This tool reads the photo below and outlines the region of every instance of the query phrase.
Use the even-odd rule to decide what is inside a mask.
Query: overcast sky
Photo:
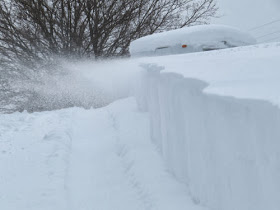
[[[213,23],[225,24],[234,26],[249,32],[257,38],[258,38],[258,41],[263,42],[270,40],[280,41],[280,0],[217,0],[220,8],[219,13],[221,17],[213,21]],[[270,24],[263,26],[261,26],[270,22],[274,22]],[[278,21],[277,23],[273,21]],[[279,33],[275,32],[279,31]]]

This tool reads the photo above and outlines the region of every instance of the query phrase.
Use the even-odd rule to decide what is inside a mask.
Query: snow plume
[[[91,61],[73,61],[59,60],[53,65],[44,65],[31,70],[26,67],[20,67],[21,71],[26,73],[16,76],[13,74],[7,77],[8,89],[12,94],[8,95],[7,92],[0,93],[2,95],[6,94],[7,101],[2,100],[0,112],[10,112],[27,110],[28,112],[50,110],[72,107],[77,107],[92,108],[101,107],[108,104],[117,99],[129,96],[131,93],[131,85],[136,78],[137,68],[129,68],[125,60]]]

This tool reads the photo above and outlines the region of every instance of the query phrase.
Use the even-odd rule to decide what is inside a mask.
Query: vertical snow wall
[[[137,95],[139,108],[150,113],[152,139],[162,154],[169,168],[178,179],[186,183],[189,187],[191,196],[195,202],[213,209],[220,210],[280,210],[280,109],[267,102],[259,100],[251,100],[207,94],[202,91],[208,84],[195,79],[187,79],[177,74],[160,72],[160,67],[151,65],[144,67],[148,70],[143,75],[140,90]]]

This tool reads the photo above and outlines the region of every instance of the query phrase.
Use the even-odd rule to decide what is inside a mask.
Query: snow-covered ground
[[[102,109],[85,110],[76,108],[58,111],[28,114],[29,113],[17,113],[9,115],[1,115],[0,128],[0,209],[7,210],[86,210],[147,209],[169,210],[176,209],[204,210],[204,208],[194,205],[189,195],[187,187],[179,182],[169,173],[156,148],[149,139],[149,124],[147,114],[138,112],[135,99],[131,98],[113,104]]]
[[[201,209],[205,206],[210,209],[225,210],[264,210],[278,210],[280,206],[279,200],[280,192],[280,130],[279,67],[280,43],[267,44],[201,53],[111,61],[104,63],[79,63],[66,65],[73,71],[78,70],[82,81],[87,78],[93,85],[116,99],[132,96],[131,98],[120,100],[104,108],[87,110],[76,108],[40,113],[16,113],[9,115],[0,115],[0,209],[9,210],[63,210],[158,209]]]

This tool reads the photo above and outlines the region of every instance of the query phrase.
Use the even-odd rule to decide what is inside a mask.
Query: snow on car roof
[[[172,46],[179,45],[190,45],[197,46],[205,44],[214,44],[220,42],[226,42],[230,45],[235,46],[241,46],[245,45],[256,44],[256,40],[250,35],[235,28],[229,26],[221,25],[200,25],[198,26],[187,27],[170,31],[158,33],[146,36],[136,40],[131,43],[130,48],[130,54],[136,54],[142,52],[156,51],[155,49]]]

